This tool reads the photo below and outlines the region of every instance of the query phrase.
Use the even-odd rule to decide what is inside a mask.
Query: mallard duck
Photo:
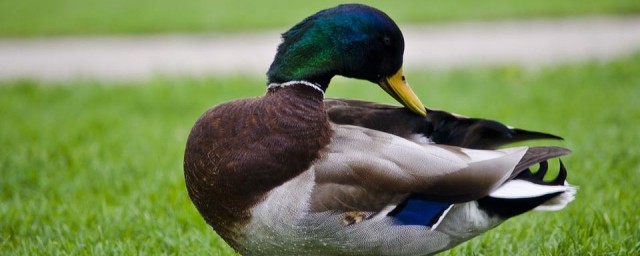
[[[283,34],[275,58],[268,71],[267,93],[262,97],[236,100],[218,105],[205,112],[195,123],[187,141],[184,162],[185,181],[190,198],[207,223],[233,248],[243,255],[424,255],[447,249],[467,237],[454,230],[476,225],[492,226],[493,216],[458,220],[480,206],[483,199],[514,200],[521,198],[541,198],[546,205],[561,206],[569,200],[555,200],[572,191],[561,176],[555,184],[535,184],[540,178],[527,174],[528,167],[570,153],[565,149],[553,147],[480,150],[435,144],[420,136],[376,128],[330,121],[323,99],[330,80],[337,75],[366,80],[377,84],[405,107],[406,114],[423,120],[432,116],[407,84],[402,69],[404,42],[402,34],[396,24],[383,12],[364,5],[348,4],[321,11],[305,19]],[[488,214],[502,214],[504,203],[491,201]],[[396,127],[413,127],[408,121],[396,120]],[[526,192],[517,189],[524,186],[520,182],[527,182]],[[394,118],[377,120],[381,122],[393,122]]]

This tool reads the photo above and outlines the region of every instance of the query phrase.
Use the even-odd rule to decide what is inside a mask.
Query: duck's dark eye
[[[388,46],[391,45],[392,41],[390,37],[386,36],[384,36],[383,39],[384,44]]]

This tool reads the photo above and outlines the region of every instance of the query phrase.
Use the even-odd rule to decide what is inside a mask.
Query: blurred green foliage
[[[222,32],[263,29],[268,28],[288,28],[305,17],[321,9],[334,6],[344,1],[299,1],[277,0],[260,1],[238,0],[190,0],[180,1],[158,0],[1,0],[0,4],[0,37],[20,37],[62,35],[107,34],[122,34],[168,32]],[[454,1],[408,0],[406,1],[360,1],[367,4],[377,7],[386,12],[399,23],[438,22],[460,20],[483,20],[487,19],[557,17],[576,15],[611,14],[634,14],[640,12],[640,0],[540,0],[536,1],[516,0],[488,0],[482,1],[466,0]]]
[[[182,171],[182,156],[187,135],[197,117],[212,105],[238,98],[260,96],[265,90],[265,81],[254,78],[156,79],[147,83],[105,83],[82,81],[65,84],[48,84],[26,81],[0,83],[0,219],[0,252],[19,255],[96,254],[154,255],[165,254],[192,255],[233,255],[232,251],[204,222],[188,199]],[[470,116],[496,119],[517,127],[549,132],[563,136],[567,141],[545,141],[532,144],[565,146],[573,150],[573,154],[563,159],[569,171],[569,181],[581,187],[576,200],[560,212],[533,212],[512,219],[498,228],[455,249],[444,255],[640,255],[637,201],[640,196],[640,134],[638,128],[640,117],[640,75],[640,55],[608,63],[593,63],[559,66],[531,72],[512,66],[452,70],[445,72],[409,72],[407,76],[416,92],[429,107],[445,109]],[[393,102],[390,97],[370,83],[337,78],[329,89],[327,96]]]

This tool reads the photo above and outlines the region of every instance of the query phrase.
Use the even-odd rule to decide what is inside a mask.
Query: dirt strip
[[[18,78],[27,78],[49,81],[61,81],[80,78],[111,80],[132,80],[145,79],[151,76],[241,74],[264,75],[274,55],[282,30],[253,33],[221,34],[180,34],[145,36],[109,37],[78,37],[23,39],[0,39],[0,80],[10,80]],[[482,22],[424,25],[400,25],[406,40],[405,69],[445,69],[473,65],[519,64],[529,68],[535,68],[550,64],[581,61],[593,59],[605,60],[640,52],[640,17],[591,17],[553,20],[538,20]]]

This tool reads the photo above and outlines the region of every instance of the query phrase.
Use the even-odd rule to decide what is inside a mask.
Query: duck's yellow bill
[[[413,112],[422,116],[428,115],[424,106],[409,86],[404,77],[403,70],[401,67],[395,74],[389,77],[383,78],[378,84],[389,94],[406,107]]]

